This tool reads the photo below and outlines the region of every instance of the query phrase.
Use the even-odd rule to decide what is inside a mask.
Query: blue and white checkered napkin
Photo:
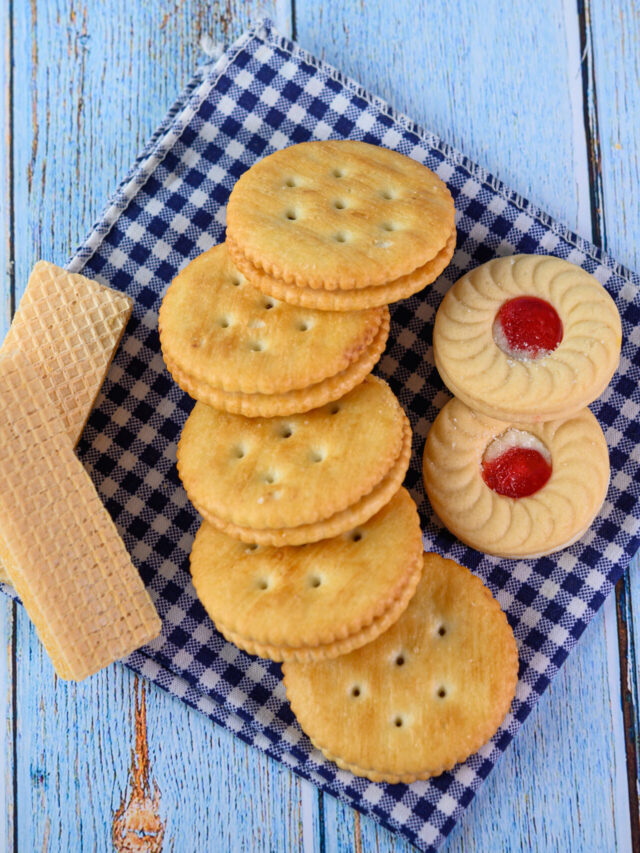
[[[78,449],[153,596],[164,623],[161,638],[129,659],[130,666],[333,795],[374,818],[424,850],[433,850],[444,841],[639,547],[640,375],[640,298],[637,277],[542,213],[467,159],[274,31],[269,23],[262,23],[243,36],[215,63],[200,70],[170,112],[69,267],[129,293],[135,300],[134,316]],[[157,329],[157,312],[168,283],[189,260],[224,239],[226,199],[239,176],[259,158],[293,143],[330,137],[359,139],[397,150],[429,166],[449,185],[457,207],[458,246],[452,263],[434,287],[392,308],[392,328],[387,351],[376,371],[390,383],[412,420],[415,455],[406,481],[421,510],[426,547],[467,565],[487,583],[507,613],[520,647],[520,680],[511,712],[493,740],[465,763],[435,779],[410,785],[375,784],[342,771],[313,749],[295,721],[285,697],[279,665],[248,656],[220,637],[197,599],[189,579],[188,556],[199,521],[180,484],[175,466],[177,438],[193,403],[173,382],[162,364]],[[431,349],[431,324],[444,291],[465,271],[494,257],[517,252],[553,254],[577,264],[597,276],[616,300],[623,319],[625,341],[620,370],[593,409],[605,431],[611,455],[612,477],[608,498],[596,522],[581,541],[558,555],[531,561],[508,561],[485,556],[460,544],[435,520],[425,499],[420,474],[420,458],[428,428],[448,396],[434,368]]]

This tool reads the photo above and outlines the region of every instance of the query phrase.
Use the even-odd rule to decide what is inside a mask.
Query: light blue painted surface
[[[576,8],[573,3],[469,2],[386,2],[296,0],[297,40],[453,143],[536,202],[589,237],[590,226]],[[65,0],[14,3],[14,163],[16,288],[20,292],[32,261],[40,255],[61,263],[71,252],[197,62],[199,37],[210,32],[219,41],[235,37],[256,14],[270,13],[287,33],[292,24],[289,4],[162,0],[154,4],[117,0],[68,4]],[[599,616],[451,839],[449,850],[629,850],[629,823],[624,801],[624,764],[614,620]],[[152,773],[160,785],[168,840],[175,850],[409,850],[408,845],[314,789],[155,688],[147,699]],[[126,783],[132,737],[132,675],[116,666],[76,687],[58,683],[23,612],[17,618],[17,681],[11,685],[11,660],[0,655],[0,697],[10,726],[13,689],[18,712],[17,750],[18,832],[19,850],[108,850],[112,815]],[[602,148],[607,235],[616,255],[637,267],[638,200],[628,188],[638,186],[640,129],[631,99],[638,90],[639,24],[628,0],[620,17],[601,1],[592,10],[601,136],[621,141]],[[5,740],[5,803],[13,800],[12,731]],[[11,652],[12,605],[0,601],[0,631]],[[10,813],[1,835],[10,850],[13,833]],[[633,574],[629,598],[640,608],[638,584]],[[8,208],[0,207],[0,233],[7,232]],[[7,199],[7,146],[0,167]],[[11,255],[3,238],[3,273]]]

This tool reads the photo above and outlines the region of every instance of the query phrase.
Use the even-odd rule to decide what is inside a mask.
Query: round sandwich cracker
[[[342,768],[377,782],[408,783],[440,774],[474,753],[494,735],[508,712],[515,693],[518,674],[518,653],[513,633],[500,606],[480,580],[467,569],[435,554],[425,554],[423,576],[405,612],[389,630],[367,645],[331,661],[283,663],[285,691],[301,727],[320,751]]]
[[[248,284],[232,263],[224,243],[200,255],[185,267],[173,281],[164,297],[159,314],[160,341],[166,361],[197,384],[204,384],[224,393],[251,395],[279,395],[307,388],[342,373],[361,360],[371,370],[371,346],[383,322],[388,320],[388,309],[380,308],[350,312],[322,312],[297,308],[267,296]],[[352,375],[352,387],[366,375],[366,371]]]
[[[252,285],[264,293],[288,303],[312,309],[331,311],[353,311],[385,305],[411,296],[435,281],[447,266],[452,258],[456,244],[455,228],[443,248],[434,258],[412,272],[392,281],[379,285],[350,290],[323,290],[291,284],[268,275],[251,264],[245,257],[240,254],[232,241],[228,240],[229,250],[236,259],[237,265],[243,272]]]
[[[607,494],[610,475],[608,448],[600,424],[588,408],[567,418],[535,424],[520,424],[497,420],[473,411],[455,397],[443,407],[430,429],[424,449],[423,472],[426,493],[434,510],[447,528],[462,541],[483,552],[504,557],[534,558],[566,548],[582,537],[598,513]]]
[[[210,385],[204,380],[199,380],[183,371],[164,354],[166,366],[177,384],[194,398],[212,407],[247,417],[273,417],[305,412],[336,400],[345,395],[369,374],[379,359],[385,347],[390,327],[389,317],[387,312],[372,342],[356,361],[351,363],[346,369],[335,375],[307,387],[278,394],[249,394],[226,392]]]
[[[203,514],[210,513],[225,522],[256,529],[290,527],[322,521],[350,506],[375,488],[392,468],[403,448],[406,416],[388,385],[378,377],[368,376],[363,382],[338,401],[308,412],[284,418],[248,418],[219,411],[198,402],[186,422],[178,446],[177,458],[179,475],[191,501]]]
[[[250,653],[277,660],[318,660],[343,654],[372,640],[392,624],[406,607],[420,578],[423,550],[419,517],[414,503],[406,490],[400,489],[389,503],[366,523],[339,536],[310,545],[295,547],[263,547],[242,543],[218,531],[205,521],[197,532],[190,559],[193,583],[201,602],[218,628],[229,640]]]
[[[621,320],[614,301],[596,278],[576,265],[554,257],[531,255],[516,255],[494,259],[463,275],[446,294],[437,312],[433,336],[434,361],[442,379],[452,392],[473,409],[495,418],[529,423],[566,417],[585,407],[600,395],[609,382],[619,363],[621,343]]]
[[[271,545],[278,547],[286,545],[296,546],[310,543],[336,536],[364,523],[390,501],[400,488],[408,469],[411,456],[412,435],[410,426],[407,420],[403,433],[403,444],[399,455],[388,472],[372,490],[346,509],[339,511],[320,521],[283,528],[272,528],[252,529],[224,521],[204,509],[201,505],[196,507],[205,520],[217,529],[236,539],[249,544]]]
[[[347,290],[377,286],[409,274],[433,259],[443,249],[454,227],[454,204],[447,186],[429,169],[410,158],[384,148],[352,140],[329,140],[303,143],[280,150],[260,160],[239,178],[230,195],[227,212],[227,234],[239,252],[255,267],[276,279],[303,287],[330,290]]]

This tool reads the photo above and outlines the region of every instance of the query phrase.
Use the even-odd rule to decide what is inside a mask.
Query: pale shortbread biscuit
[[[253,529],[225,522],[196,504],[199,513],[213,526],[230,536],[246,543],[277,546],[291,545],[297,546],[336,536],[364,523],[391,500],[400,487],[405,477],[410,462],[412,438],[410,424],[406,421],[403,433],[403,444],[399,455],[388,472],[373,489],[352,505],[318,522],[277,529]]]
[[[508,557],[537,557],[567,547],[584,534],[597,514],[607,494],[610,470],[606,441],[597,420],[587,408],[565,419],[535,424],[517,424],[496,420],[472,411],[461,400],[453,399],[440,412],[429,431],[424,452],[423,471],[426,492],[434,510],[448,529],[462,541],[483,552]],[[551,476],[543,487],[528,497],[514,498],[499,494],[487,485],[482,476],[483,456],[494,440],[514,429],[532,435],[549,451],[552,469]]]
[[[241,176],[231,192],[227,212],[227,235],[237,249],[253,266],[289,284],[328,290],[349,290],[374,286],[408,275],[434,258],[443,249],[454,227],[454,204],[448,188],[433,172],[410,158],[387,149],[352,140],[329,140],[298,144],[276,152],[259,161]]]
[[[343,372],[366,356],[388,312],[385,307],[351,312],[324,312],[298,308],[269,297],[250,285],[229,259],[226,244],[221,244],[200,255],[185,267],[173,281],[164,297],[159,314],[160,340],[165,360],[197,383],[205,383],[220,392],[248,395],[280,395],[312,386]]]
[[[474,409],[491,417],[528,423],[565,417],[582,409],[600,395],[609,382],[619,363],[621,340],[621,321],[615,303],[595,277],[569,262],[552,257],[533,255],[517,255],[492,260],[461,277],[446,295],[437,313],[433,338],[434,360],[442,379],[452,392]],[[524,296],[538,297],[553,306],[563,325],[563,338],[554,350],[539,358],[522,359],[502,350],[494,339],[493,327],[497,312],[508,300]]]
[[[456,246],[456,233],[454,229],[443,249],[431,260],[411,273],[384,284],[353,290],[337,290],[329,291],[289,284],[282,280],[271,277],[254,266],[245,258],[236,252],[239,267],[254,286],[264,293],[280,299],[290,304],[315,309],[331,311],[346,311],[359,310],[387,304],[409,297],[434,282],[450,262]],[[232,252],[234,243],[227,241]]]
[[[423,550],[420,522],[415,504],[406,490],[400,489],[386,506],[364,524],[339,536],[316,543],[297,547],[263,547],[240,542],[218,531],[205,521],[196,535],[190,559],[191,574],[198,597],[217,627],[227,638],[248,652],[277,660],[316,660],[343,654],[372,640],[395,621],[406,606],[420,576]]]
[[[434,554],[424,554],[424,572],[415,594],[399,620],[373,642],[334,660],[303,663],[287,661],[283,665],[284,681],[288,699],[299,723],[314,745],[328,758],[342,768],[377,782],[408,783],[440,774],[475,752],[495,734],[508,712],[515,693],[518,674],[518,655],[513,633],[498,603],[479,579],[457,563]]]
[[[77,444],[131,314],[133,303],[130,297],[78,274],[74,274],[46,261],[38,261],[33,269],[3,345],[3,350],[19,349],[28,356],[63,420],[71,443]],[[9,583],[8,574],[0,561],[0,582]]]
[[[369,376],[363,382],[340,400],[309,412],[284,418],[248,418],[219,411],[200,403],[196,404],[183,429],[177,452],[178,471],[190,499],[199,510],[236,525],[258,529],[290,527],[322,521],[352,505],[369,492],[385,477],[400,454],[406,417],[395,396],[387,384],[377,377]]]
[[[62,417],[33,366],[21,350],[4,351],[0,357],[0,454],[3,478],[0,493],[0,551],[13,584],[33,622],[60,677],[80,680],[150,641],[160,633],[161,621],[114,525],[87,474],[75,454]]]
[[[165,362],[170,373],[178,385],[194,398],[212,407],[248,417],[267,417],[286,416],[307,411],[338,399],[346,394],[367,376],[378,361],[386,345],[390,324],[388,313],[386,313],[374,339],[356,361],[351,363],[345,370],[318,383],[304,388],[279,394],[246,394],[226,392],[213,387],[204,380],[200,381],[184,372],[165,355]]]

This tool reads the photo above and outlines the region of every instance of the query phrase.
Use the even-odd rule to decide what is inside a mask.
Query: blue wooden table
[[[3,199],[0,207],[2,291],[0,334],[4,334],[33,262],[40,257],[63,263],[96,218],[100,208],[201,58],[201,43],[228,42],[257,17],[268,14],[283,31],[460,148],[508,184],[634,269],[640,268],[640,14],[635,0],[457,0],[229,0],[212,3],[200,0],[7,0],[0,15],[3,60],[2,113],[5,129],[0,165]],[[483,789],[450,839],[449,851],[540,850],[603,851],[640,849],[638,802],[638,665],[640,586],[636,561]],[[3,598],[0,602],[0,627],[6,652],[0,658],[0,695],[6,735],[0,758],[0,850],[110,850],[113,817],[126,793],[134,733],[135,677],[118,664],[77,686],[58,681],[22,608]],[[288,850],[410,850],[406,844],[315,789],[153,686],[146,696],[149,770],[159,787],[165,851]]]

